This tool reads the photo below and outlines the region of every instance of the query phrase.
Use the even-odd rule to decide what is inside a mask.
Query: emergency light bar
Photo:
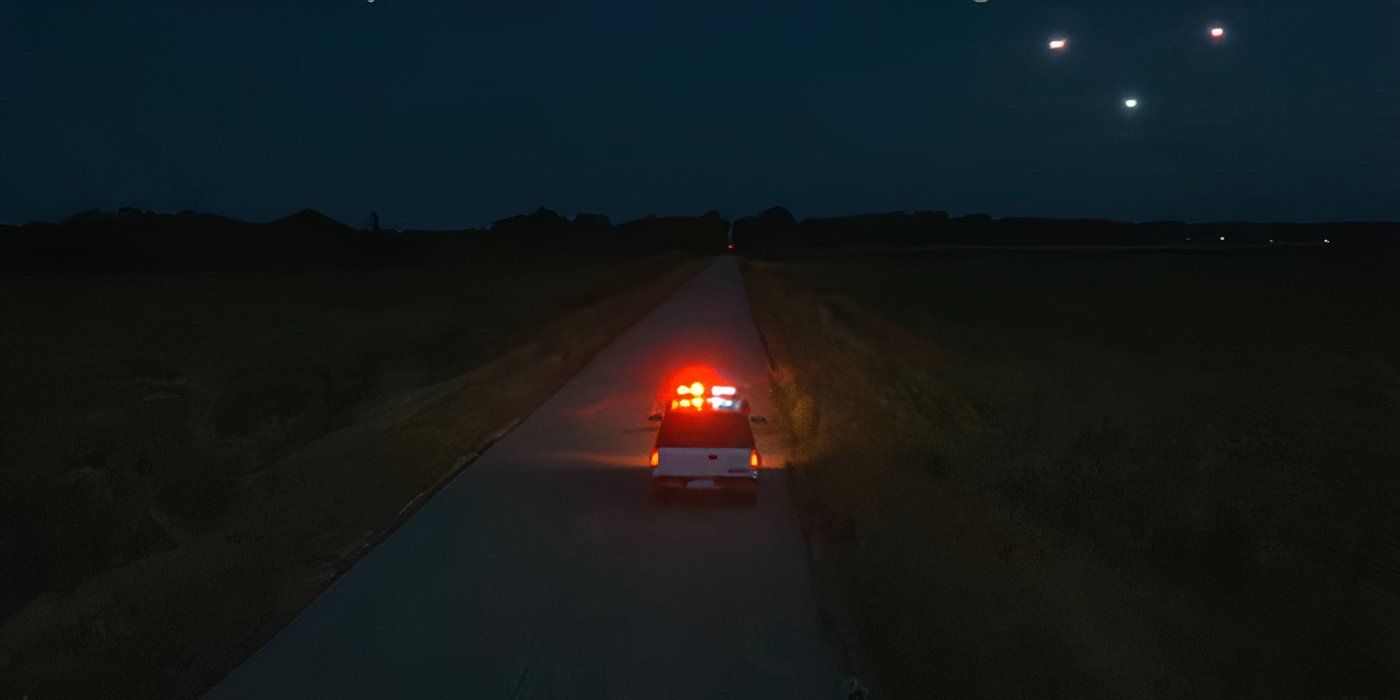
[[[672,409],[683,408],[703,409],[708,402],[711,409],[732,408],[737,407],[739,403],[736,399],[727,397],[734,397],[737,392],[735,386],[713,386],[709,387],[710,396],[706,397],[706,388],[700,381],[687,385],[683,384],[676,387],[676,395],[690,398],[673,399],[670,405]]]
[[[677,387],[676,392],[679,395],[689,395],[699,397],[705,395],[705,386],[698,382],[687,385],[681,385]],[[736,388],[732,386],[711,386],[710,393],[714,396],[718,397],[725,396],[733,396],[736,392]]]

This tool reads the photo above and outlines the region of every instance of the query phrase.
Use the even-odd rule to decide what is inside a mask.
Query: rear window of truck
[[[663,419],[656,443],[656,447],[754,447],[754,438],[746,414],[719,412],[671,412]]]

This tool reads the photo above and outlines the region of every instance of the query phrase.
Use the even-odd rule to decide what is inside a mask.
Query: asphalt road
[[[820,628],[799,529],[781,470],[761,472],[758,506],[648,503],[646,462],[656,429],[645,419],[660,384],[677,366],[712,365],[748,393],[759,415],[768,412],[765,360],[734,257],[722,257],[611,345],[546,403],[438,492],[413,517],[336,582],[277,636],[210,692],[210,697],[712,697],[835,698],[838,676]],[[760,428],[757,437],[768,464],[782,465],[778,441]]]

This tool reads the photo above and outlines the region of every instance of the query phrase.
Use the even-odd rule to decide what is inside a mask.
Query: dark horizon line
[[[1177,219],[1151,219],[1137,220],[1092,216],[1048,216],[1026,215],[995,216],[981,212],[970,212],[954,215],[949,210],[931,209],[886,210],[798,218],[785,207],[776,205],[754,213],[732,218],[719,217],[729,224],[746,219],[754,219],[765,213],[780,209],[787,212],[798,223],[813,221],[842,220],[869,216],[930,214],[947,216],[951,219],[983,218],[993,221],[1010,221],[1093,222],[1128,225],[1180,224],[1185,225],[1232,225],[1243,224],[1266,225],[1400,225],[1400,220],[1370,219],[1297,220],[1235,219],[1201,220]],[[316,209],[308,207],[281,216],[259,221],[214,212],[188,209],[176,210],[162,210],[122,205],[116,209],[87,209],[58,219],[0,222],[0,226],[12,228],[48,225],[61,225],[83,217],[128,214],[164,216],[189,215],[211,217],[255,225],[270,224],[308,214],[319,216],[353,230],[372,230],[354,225]],[[654,218],[700,218],[710,213],[719,213],[718,208],[697,214],[667,213],[653,213],[617,221],[605,214],[580,211],[568,216],[547,207],[540,207],[535,210],[518,213],[482,225],[457,228],[427,228],[384,226],[379,230],[393,231],[442,232],[490,231],[496,224],[519,217],[550,212],[572,222],[581,217],[602,216],[613,226]]]

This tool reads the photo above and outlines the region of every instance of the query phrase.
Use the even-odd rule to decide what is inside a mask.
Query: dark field
[[[294,272],[209,271],[160,274],[6,273],[0,281],[0,450],[0,696],[186,696],[200,692],[264,640],[357,557],[411,502],[555,391],[597,350],[666,296],[696,269],[693,257],[676,253],[641,259],[573,251],[552,256],[485,250],[478,257],[428,266]]]
[[[883,697],[998,695],[1390,696],[1396,694],[1396,617],[1376,607],[1398,583],[1367,562],[1388,556],[1382,533],[1394,526],[1400,434],[1400,256],[1389,250],[1296,249],[1198,253],[1086,251],[950,251],[845,253],[747,265],[751,301],[773,357],[778,418],[791,437],[797,496],[827,611],[856,671]]]

